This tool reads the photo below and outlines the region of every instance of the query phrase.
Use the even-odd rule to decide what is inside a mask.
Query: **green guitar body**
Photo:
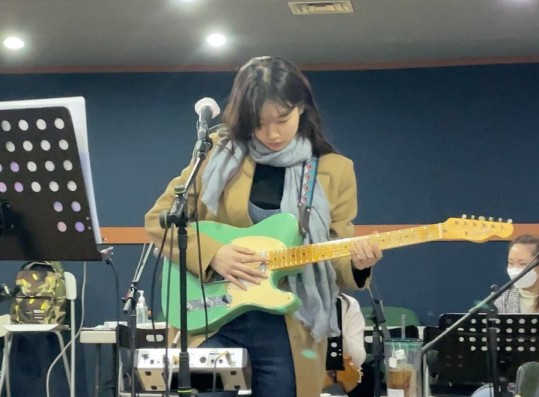
[[[187,330],[192,335],[204,333],[206,328],[205,308],[207,312],[208,331],[214,331],[243,313],[253,310],[260,310],[275,314],[286,314],[296,310],[302,302],[293,293],[278,289],[280,280],[285,276],[299,273],[301,268],[281,270],[273,270],[265,268],[265,264],[260,264],[260,269],[266,271],[268,278],[262,281],[260,285],[245,283],[247,290],[243,290],[227,281],[219,281],[204,283],[206,308],[204,304],[202,290],[199,277],[187,271]],[[250,227],[239,228],[210,221],[199,221],[200,232],[224,244],[232,244],[247,247],[258,252],[271,251],[298,246],[303,243],[296,218],[290,214],[281,213],[272,216]],[[162,287],[162,307],[166,308],[169,273],[171,290],[168,314],[169,324],[180,329],[179,265],[165,259],[163,268]]]

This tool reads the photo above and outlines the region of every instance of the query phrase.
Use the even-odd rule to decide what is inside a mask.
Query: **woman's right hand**
[[[241,281],[241,280],[257,284],[260,284],[260,280],[267,278],[266,274],[259,270],[259,264],[264,262],[268,259],[257,254],[257,252],[247,248],[233,245],[223,245],[218,251],[210,263],[211,267],[226,280],[244,290],[248,289]]]

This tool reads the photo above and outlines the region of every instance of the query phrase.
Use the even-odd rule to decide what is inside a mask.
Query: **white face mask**
[[[516,282],[514,285],[518,288],[529,288],[534,285],[537,280],[537,273],[533,269],[530,271]],[[513,268],[507,268],[507,272],[511,280],[521,273],[521,269]]]

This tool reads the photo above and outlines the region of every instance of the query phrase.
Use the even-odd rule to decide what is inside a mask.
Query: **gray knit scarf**
[[[220,198],[227,183],[238,170],[247,154],[251,156],[256,163],[265,164],[277,167],[286,167],[283,195],[280,208],[281,212],[290,213],[299,218],[298,201],[302,183],[303,162],[312,157],[312,146],[309,140],[297,137],[283,150],[276,152],[270,150],[254,137],[247,145],[221,140],[214,149],[202,176],[202,201],[213,214],[217,214]],[[303,272],[288,277],[289,289],[300,298],[302,303],[295,315],[300,321],[310,327],[313,338],[318,342],[329,336],[333,337],[340,334],[338,326],[335,303],[338,292],[335,271],[329,260],[305,266]],[[308,235],[313,243],[327,242],[329,238],[330,214],[329,205],[323,189],[317,180],[313,196]],[[306,237],[305,243],[310,243]]]

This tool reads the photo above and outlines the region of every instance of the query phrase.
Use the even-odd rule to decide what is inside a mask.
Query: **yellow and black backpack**
[[[46,262],[35,261],[25,263],[21,269],[17,273],[15,291],[13,301],[11,307],[11,320],[13,323],[46,324],[58,324],[63,323],[66,315],[67,302],[66,301],[66,291],[64,271],[62,264],[54,261]]]

